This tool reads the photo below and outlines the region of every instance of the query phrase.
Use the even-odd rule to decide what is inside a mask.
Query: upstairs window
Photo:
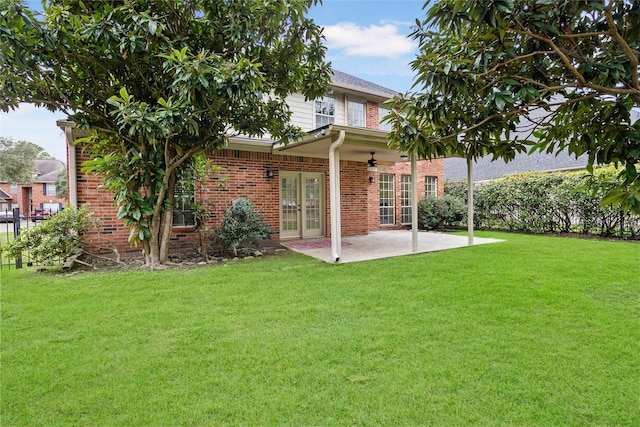
[[[379,122],[378,129],[380,130],[387,131],[391,131],[392,129],[391,123],[385,122],[383,122],[383,118],[388,115],[391,111],[390,109],[379,107],[378,110],[378,118]]]
[[[317,99],[315,102],[315,112],[316,128],[335,123],[335,99],[331,97],[326,97],[326,96],[321,99]]]
[[[18,185],[16,184],[11,184],[10,188],[10,192],[13,194],[17,194],[18,192]]]
[[[365,104],[362,102],[348,100],[348,125],[354,127],[366,127],[365,114]]]
[[[56,195],[56,187],[55,183],[44,183],[43,186],[43,192],[44,196],[51,196],[55,197]]]

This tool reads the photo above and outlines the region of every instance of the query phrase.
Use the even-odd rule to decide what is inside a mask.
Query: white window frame
[[[436,176],[425,176],[425,196],[433,197],[437,197],[437,184],[438,184]]]
[[[172,227],[191,227],[195,226],[194,208],[193,205],[195,202],[195,190],[192,188],[187,188],[187,185],[185,181],[181,179],[176,184],[174,195],[174,206],[172,222]]]
[[[357,100],[348,99],[348,116],[347,120],[348,126],[366,128],[366,102]]]
[[[379,182],[380,196],[379,194],[380,214],[380,225],[395,225],[395,174],[387,174],[381,173],[378,178]]]
[[[314,105],[314,110],[315,128],[319,128],[329,124],[334,124],[336,115],[336,100],[332,97],[327,96],[315,100]]]
[[[401,206],[401,224],[411,224],[412,220],[412,179],[411,175],[401,175],[401,188],[400,192]]]
[[[56,184],[54,183],[44,183],[44,196],[51,196],[55,197],[56,195]]]
[[[389,114],[390,114],[391,110],[383,107],[378,106],[378,123],[379,121],[378,128],[380,130],[387,131],[391,131],[392,127],[391,123],[382,121],[385,116]]]
[[[16,184],[11,184],[10,189],[11,194],[18,194],[18,185]]]

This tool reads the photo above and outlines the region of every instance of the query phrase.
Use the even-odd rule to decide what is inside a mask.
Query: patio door
[[[324,236],[325,222],[325,177],[323,173],[280,172],[280,238],[311,238]]]

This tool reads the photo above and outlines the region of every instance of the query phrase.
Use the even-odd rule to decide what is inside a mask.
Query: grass
[[[0,247],[10,240],[13,240],[13,228],[14,224],[6,222],[4,223],[0,223]],[[8,263],[11,261],[4,253],[0,251],[0,266]]]
[[[2,288],[2,425],[373,425],[640,425],[640,248],[639,244],[478,232],[478,236],[505,238],[504,243],[375,261],[335,266],[296,254],[194,269],[148,272],[55,274],[3,269],[0,277]]]

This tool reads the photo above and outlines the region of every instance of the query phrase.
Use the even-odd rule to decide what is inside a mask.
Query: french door
[[[325,174],[319,173],[280,172],[280,238],[308,238],[321,237],[325,235]]]

